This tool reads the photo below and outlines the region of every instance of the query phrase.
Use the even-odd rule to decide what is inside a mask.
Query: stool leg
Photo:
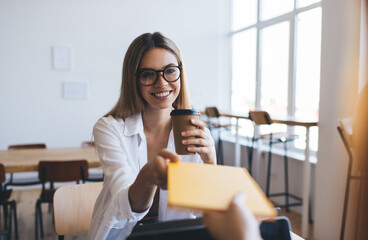
[[[8,220],[7,222],[8,218],[8,208],[6,204],[3,205],[4,219],[4,229],[7,230],[8,228]]]
[[[285,193],[286,211],[289,212],[289,199],[288,176],[288,165],[287,148],[287,142],[285,142],[284,145],[284,163],[285,185]]]
[[[19,236],[18,233],[18,227],[17,216],[16,203],[15,201],[11,204],[13,204],[13,209],[14,221],[15,237],[17,240]]]
[[[249,172],[252,177],[252,166],[253,162],[252,164],[253,156],[254,145],[255,139],[255,132],[254,135],[252,139],[252,144],[249,151],[248,158]]]
[[[12,225],[12,209],[13,211],[12,205],[13,204],[9,203],[10,209],[10,211],[8,219],[9,223],[8,221],[8,234],[7,232],[8,239],[11,239]],[[4,205],[7,207],[5,208],[8,208],[8,204]]]
[[[270,134],[269,152],[268,156],[268,160],[267,177],[266,191],[266,195],[269,199],[270,193],[270,183],[271,167],[272,150],[272,134]]]
[[[218,161],[219,165],[223,165],[224,164],[223,153],[222,147],[221,132],[220,128],[218,128],[218,149],[217,153],[218,151],[217,157],[218,155]]]
[[[39,213],[38,209],[39,205],[39,201],[36,202],[35,213],[35,240],[38,240],[38,213]]]
[[[40,231],[40,235],[42,240],[44,236],[43,226],[43,222],[42,218],[43,220],[42,211],[41,203],[40,201],[39,208],[39,217]]]

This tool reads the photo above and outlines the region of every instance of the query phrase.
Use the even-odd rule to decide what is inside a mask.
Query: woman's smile
[[[156,96],[154,97],[158,98],[163,100],[168,98],[167,97],[172,93],[172,90],[167,90],[169,91],[163,91],[151,93],[151,95]]]

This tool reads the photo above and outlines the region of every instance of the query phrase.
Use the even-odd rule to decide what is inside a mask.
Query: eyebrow
[[[167,67],[172,66],[177,66],[180,64],[177,65],[173,63],[171,63],[166,65],[161,69],[159,70],[162,70]],[[151,68],[139,68],[138,71],[152,70],[156,70],[157,69]]]

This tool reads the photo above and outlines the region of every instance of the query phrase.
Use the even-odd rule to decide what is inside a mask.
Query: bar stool
[[[252,175],[252,167],[254,143],[257,139],[268,140],[269,145],[268,158],[267,176],[266,183],[266,195],[268,198],[273,197],[285,196],[285,204],[277,205],[279,207],[285,207],[288,212],[290,207],[302,205],[302,199],[299,197],[289,193],[288,176],[288,166],[287,147],[287,143],[294,140],[296,136],[287,135],[287,133],[273,133],[271,130],[270,133],[261,135],[258,138],[256,134],[256,126],[266,125],[270,126],[273,122],[269,114],[265,111],[249,111],[249,117],[254,125],[254,134],[252,140],[252,144],[250,148],[248,159],[249,167],[249,171]],[[270,181],[271,169],[272,149],[272,145],[279,143],[284,143],[284,185],[285,191],[280,193],[276,193],[270,194]],[[289,197],[297,201],[294,203],[289,203]]]
[[[215,129],[219,132],[217,132],[218,141],[217,139],[218,145],[216,149],[216,153],[219,165],[223,165],[224,164],[223,153],[221,135],[221,130],[224,129],[228,129],[233,125],[231,124],[221,124],[220,121],[220,114],[217,108],[218,107],[206,107],[205,112],[207,116],[207,122],[206,122],[208,127],[211,132]]]

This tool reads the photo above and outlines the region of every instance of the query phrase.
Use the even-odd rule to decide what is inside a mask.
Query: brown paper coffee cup
[[[198,127],[191,123],[191,119],[199,119],[199,117],[200,113],[196,110],[190,109],[176,109],[171,112],[173,127],[176,153],[180,155],[186,155],[195,154],[192,152],[190,152],[186,149],[189,147],[195,147],[195,145],[185,145],[181,142],[185,139],[189,139],[194,138],[196,137],[183,137],[180,132],[187,130],[195,129]]]

